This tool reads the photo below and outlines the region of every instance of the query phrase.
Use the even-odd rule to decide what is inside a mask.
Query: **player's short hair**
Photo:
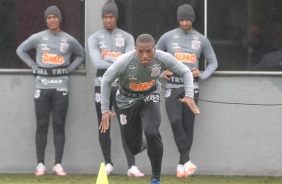
[[[151,44],[155,45],[155,41],[153,37],[149,34],[142,34],[138,36],[136,40],[136,44],[141,43],[153,43]]]

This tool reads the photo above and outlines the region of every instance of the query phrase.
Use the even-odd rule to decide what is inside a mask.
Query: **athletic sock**
[[[181,153],[180,155],[180,159],[179,164],[183,165],[190,160],[188,153],[184,152],[186,153]]]

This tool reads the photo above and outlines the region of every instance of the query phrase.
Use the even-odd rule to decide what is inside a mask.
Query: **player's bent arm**
[[[20,58],[23,61],[33,70],[37,70],[38,68],[38,66],[36,62],[32,59],[28,53],[30,50],[35,48],[36,46],[36,35],[32,35],[26,40],[22,43],[20,44],[16,51],[17,54]]]
[[[72,51],[76,56],[75,58],[68,67],[68,71],[69,73],[73,71],[78,68],[79,65],[84,61],[85,57],[85,51],[84,49],[77,40],[73,38],[72,47]]]
[[[92,62],[94,67],[99,70],[100,69],[106,69],[110,67],[112,63],[102,59],[101,53],[98,47],[98,42],[95,37],[95,33],[88,38],[88,46],[90,58]]]
[[[213,72],[217,69],[218,65],[218,62],[216,56],[212,47],[209,41],[209,40],[206,39],[204,43],[203,54],[207,62],[207,66],[204,71],[203,71],[199,77],[202,80],[204,80],[211,76]]]

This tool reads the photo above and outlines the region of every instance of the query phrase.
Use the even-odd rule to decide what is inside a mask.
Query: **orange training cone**
[[[107,175],[106,172],[105,164],[103,163],[101,163],[101,164],[98,175],[97,179],[96,184],[109,184],[108,181]]]

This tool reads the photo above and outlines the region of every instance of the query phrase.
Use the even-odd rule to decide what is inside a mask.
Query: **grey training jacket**
[[[120,88],[124,89],[129,92],[132,96],[123,95],[119,89],[116,97],[119,108],[124,109],[129,107],[133,105],[140,100],[144,100],[144,96],[138,97],[133,95],[137,92],[140,93],[148,91],[156,87],[155,93],[160,93],[160,83],[157,82],[157,79],[161,72],[168,69],[184,78],[185,92],[185,96],[193,97],[193,79],[192,74],[189,68],[182,63],[176,60],[172,55],[162,51],[158,50],[156,52],[153,60],[149,66],[145,67],[142,65],[136,54],[135,50],[120,56],[108,69],[105,73],[102,80],[101,87],[101,107],[102,113],[109,111],[109,101],[112,82],[118,78],[119,82]]]
[[[48,29],[41,32],[32,35],[19,46],[16,51],[18,55],[33,71],[36,71],[43,75],[41,75],[36,77],[36,83],[35,87],[39,89],[66,88],[68,88],[69,77],[67,75],[78,67],[83,61],[85,57],[85,53],[84,49],[75,38],[66,33],[62,31],[56,34],[51,32]],[[28,53],[32,49],[36,49],[36,61],[33,60]],[[71,62],[71,58],[74,53],[76,55],[75,59]]]

